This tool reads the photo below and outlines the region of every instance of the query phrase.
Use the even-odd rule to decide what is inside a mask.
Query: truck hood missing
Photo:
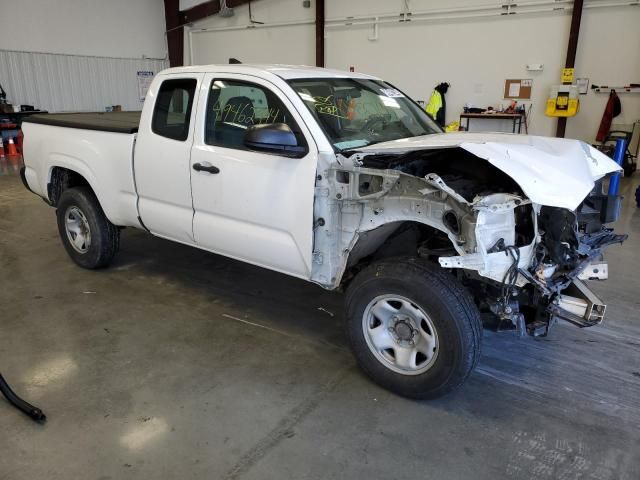
[[[622,169],[614,161],[586,143],[576,140],[523,135],[492,133],[449,133],[427,135],[396,140],[359,148],[356,150],[365,154],[387,154],[392,155],[432,149],[461,148],[481,159],[485,160],[512,178],[532,202],[542,205],[575,210],[594,187],[594,182],[606,175]]]

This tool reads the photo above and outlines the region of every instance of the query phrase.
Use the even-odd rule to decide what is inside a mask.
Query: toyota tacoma
[[[418,105],[394,86],[369,75],[314,68],[274,65],[212,65],[168,69],[155,76],[140,112],[35,115],[23,121],[25,166],[21,174],[26,187],[56,209],[59,236],[70,258],[84,269],[106,268],[118,250],[121,229],[128,227],[313,282],[323,288],[344,290],[347,334],[358,364],[374,381],[396,393],[413,398],[434,398],[461,386],[479,360],[482,338],[482,315],[523,335],[543,336],[558,319],[583,327],[601,323],[606,307],[583,281],[608,276],[602,249],[625,240],[608,226],[620,216],[620,196],[604,194],[603,181],[621,169],[610,158],[581,141],[499,133],[444,133]]]

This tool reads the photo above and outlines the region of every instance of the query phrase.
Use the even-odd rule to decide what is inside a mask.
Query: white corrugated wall
[[[155,74],[168,66],[168,61],[156,59],[114,58],[0,50],[0,81],[7,93],[7,101],[15,105],[28,104],[52,112],[77,111],[104,111],[106,106],[121,105],[124,110],[141,110],[142,104],[139,97],[137,71],[151,71]]]

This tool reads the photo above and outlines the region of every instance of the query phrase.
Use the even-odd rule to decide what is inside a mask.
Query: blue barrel
[[[613,159],[616,163],[622,167],[625,155],[626,147],[626,139],[617,139]],[[621,172],[617,172],[612,175],[610,180],[608,192],[608,196],[614,196],[618,194]]]

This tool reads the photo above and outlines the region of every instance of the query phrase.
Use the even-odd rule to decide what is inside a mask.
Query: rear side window
[[[167,80],[162,83],[159,90],[154,110],[152,122],[152,131],[158,135],[180,141],[185,141],[188,136],[193,101],[197,83],[197,79],[177,79],[173,80]]]

